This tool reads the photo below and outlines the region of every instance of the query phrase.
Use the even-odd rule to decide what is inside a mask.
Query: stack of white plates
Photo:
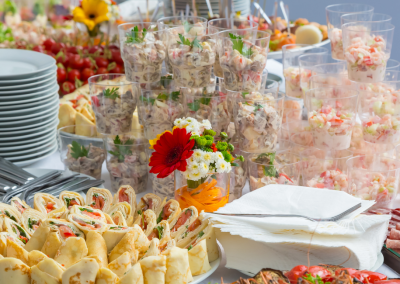
[[[245,16],[249,15],[250,11],[250,0],[233,0],[234,12],[236,12],[240,11],[242,16]],[[196,3],[197,10],[200,16],[207,18],[208,18],[208,15],[209,11],[205,0],[197,0]],[[181,10],[186,11],[186,6],[188,3],[192,11],[192,0],[176,0],[176,9],[178,13]],[[219,10],[219,4],[221,0],[210,0],[211,7],[213,11],[214,14],[221,14]]]
[[[40,53],[32,51],[12,49],[0,49],[0,156],[20,166],[25,166],[31,164],[52,154],[57,150],[56,130],[58,122],[58,116],[59,98],[58,93],[59,87],[57,83],[57,70],[56,61],[50,56]]]

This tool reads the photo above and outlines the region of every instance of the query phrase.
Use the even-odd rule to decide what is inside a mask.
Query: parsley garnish
[[[236,36],[230,33],[229,34],[230,38],[233,44],[233,49],[238,51],[241,54],[247,57],[249,57],[253,54],[252,47],[248,48],[245,46],[241,36]]]
[[[194,25],[191,25],[188,21],[184,21],[183,24],[184,29],[186,33],[190,33],[189,32],[193,26]]]
[[[188,251],[190,251],[193,247],[191,244],[188,248]]]
[[[262,153],[264,154],[260,154],[255,160],[256,162],[261,163],[266,163],[270,165],[268,166],[263,166],[263,172],[265,176],[273,177],[277,177],[278,173],[275,167],[274,166],[275,153]]]
[[[303,279],[307,280],[312,283],[317,284],[331,284],[331,282],[324,282],[319,275],[316,275],[316,277],[314,277],[310,274],[306,274],[306,276],[303,276]]]
[[[137,211],[138,215],[142,215],[142,211],[140,210]]]
[[[119,88],[113,88],[111,89],[107,89],[103,90],[103,93],[104,97],[115,100],[117,98],[119,98],[119,96],[118,92]]]
[[[69,208],[71,200],[70,198],[65,197],[64,199],[66,203],[66,207]]]
[[[171,94],[161,93],[155,99],[153,98],[147,98],[143,96],[140,97],[140,99],[142,102],[146,102],[151,104],[154,105],[155,101],[158,100],[166,101],[167,100],[171,97],[171,99],[174,101],[179,101],[180,91],[173,91],[175,92],[171,92]]]
[[[146,35],[147,31],[145,28],[143,29],[141,33],[142,33],[142,37],[140,37],[140,32],[138,27],[136,26],[131,30],[130,34],[129,32],[125,35],[127,36],[126,43],[142,43]]]
[[[17,222],[17,221],[14,216],[12,216],[6,209],[4,212],[8,218],[9,218],[15,222]]]
[[[31,230],[33,227],[33,226],[31,218],[28,218],[28,226]]]
[[[160,241],[162,239],[164,227],[160,226],[157,226],[156,228],[158,232],[158,235]]]
[[[88,155],[89,149],[90,151],[90,145],[88,149],[86,149],[84,145],[80,145],[78,142],[74,141],[72,141],[71,145],[72,145],[71,149],[71,153],[70,153],[73,158],[77,159],[81,157],[87,157]]]
[[[117,157],[119,162],[123,162],[125,160],[125,156],[128,155],[128,156],[132,155],[132,151],[126,146],[133,145],[133,141],[130,139],[128,139],[125,143],[121,141],[118,135],[117,135],[114,140],[115,151],[108,151],[108,152],[116,157]]]
[[[191,103],[186,104],[188,105],[189,109],[195,112],[199,110],[200,108],[200,104],[207,105],[209,105],[211,101],[211,97],[204,97],[197,100],[195,100]]]
[[[166,76],[161,76],[160,81],[160,85],[166,88],[171,84],[171,80],[173,79],[172,75],[168,75]]]
[[[87,208],[83,208],[79,207],[79,210],[82,211],[93,212],[93,210]]]
[[[157,224],[161,222],[163,219],[163,213],[164,209],[163,207],[158,217],[156,223],[157,221]]]
[[[185,38],[182,34],[179,34],[179,37],[181,41],[177,41],[178,44],[181,44],[189,46],[193,48],[194,47],[196,47],[202,50],[203,48],[200,42],[197,37],[197,36],[194,38],[192,42],[190,42],[190,40]]]
[[[204,232],[202,230],[198,235],[199,239],[200,238],[204,235]]]
[[[246,96],[247,95],[249,94],[249,92],[242,92],[242,96],[245,100]]]
[[[258,111],[263,109],[263,107],[261,105],[257,104],[254,106],[254,113],[256,113]]]

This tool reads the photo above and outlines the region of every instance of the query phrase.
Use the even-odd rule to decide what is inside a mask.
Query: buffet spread
[[[291,21],[288,5],[279,2],[283,18],[278,17],[278,1],[274,5],[273,15],[267,16],[258,0],[251,15],[244,15],[232,5],[216,14],[207,0],[208,16],[194,2],[183,11],[177,11],[175,1],[130,1],[120,4],[106,0],[84,0],[79,3],[22,3],[7,0],[2,3],[0,31],[0,62],[14,66],[0,77],[0,283],[34,284],[121,284],[200,283],[216,270],[222,257],[221,248],[225,249],[228,267],[252,276],[248,279],[241,278],[233,283],[326,284],[352,283],[375,284],[400,283],[374,270],[382,264],[380,251],[384,246],[400,266],[400,223],[398,206],[400,178],[400,114],[399,101],[400,63],[390,58],[394,29],[389,15],[375,13],[372,6],[364,4],[339,4],[326,7],[327,26],[301,18]],[[66,170],[35,176],[18,167],[45,158],[57,149]],[[285,91],[268,74],[268,58],[282,58]],[[33,137],[36,144],[49,129],[47,144],[37,147],[20,141]],[[102,168],[105,163],[111,182],[110,190],[103,188]],[[40,117],[49,107],[53,116]],[[41,98],[47,99],[45,104],[37,106]],[[154,193],[146,193],[149,183]],[[19,151],[28,155],[14,157]],[[9,107],[15,111],[1,113]],[[330,42],[331,52],[324,46]]]

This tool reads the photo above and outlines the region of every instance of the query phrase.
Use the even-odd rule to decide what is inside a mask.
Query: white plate
[[[2,152],[1,147],[0,150],[0,156],[4,158],[11,157],[18,155],[25,154],[30,154],[39,151],[43,150],[45,148],[51,148],[53,145],[56,138],[52,137],[46,141],[42,141],[38,146],[32,147],[30,144],[26,145],[25,150],[24,148],[19,150]]]
[[[58,88],[56,91],[52,93],[50,92],[44,94],[40,96],[32,97],[34,98],[20,100],[10,101],[2,101],[1,100],[0,105],[5,107],[10,106],[24,104],[26,104],[34,102],[41,101],[48,98],[56,93],[58,94]]]
[[[56,139],[57,133],[56,131],[48,134],[47,134],[39,139],[35,139],[33,142],[31,138],[26,144],[23,143],[12,143],[12,145],[16,145],[17,144],[17,146],[8,146],[7,143],[2,143],[6,145],[0,146],[0,150],[3,151],[12,151],[21,150],[25,149],[29,147],[34,147],[55,139]]]
[[[42,121],[47,118],[47,117],[56,114],[54,113],[58,113],[58,104],[56,105],[50,109],[47,110],[40,113],[40,116],[38,113],[37,117],[27,119],[23,120],[1,121],[4,119],[0,119],[0,128],[7,129],[7,127],[2,128],[4,127],[2,126],[15,125],[20,125],[18,126],[25,125],[32,125],[30,124],[34,121]]]
[[[322,43],[315,44],[309,47],[305,47],[296,49],[296,50],[301,51],[305,51],[313,47],[321,47],[331,42],[330,41],[328,38],[327,40],[320,42]],[[269,52],[267,58],[270,59],[282,59],[283,56],[283,52],[281,51],[277,51],[273,52]]]
[[[45,71],[51,68],[56,64],[56,60],[50,56],[42,53],[27,50],[15,49],[0,49],[0,66],[3,66],[0,70],[0,80],[23,79],[31,77],[43,71]]]
[[[22,89],[14,88],[14,90],[0,90],[0,96],[12,96],[17,95],[23,93],[34,93],[40,91],[46,90],[50,88],[55,84],[57,83],[56,77],[55,79],[53,75],[53,80],[50,81],[42,84],[38,86],[33,86],[32,88],[26,89]]]
[[[40,84],[40,85],[48,82],[57,78],[57,73],[51,72],[48,73],[53,73],[54,75],[50,77],[46,76],[42,79],[40,79],[34,82],[25,84],[18,84],[18,83],[14,85],[4,86],[0,85],[0,91],[18,89],[25,89],[33,87]]]
[[[46,124],[41,125],[37,127],[32,126],[31,128],[19,130],[14,131],[0,132],[0,138],[6,136],[4,137],[15,136],[24,135],[28,133],[41,131],[47,129],[53,128],[57,126],[59,122],[59,120],[57,119],[53,119],[53,120]]]
[[[54,148],[50,149],[49,152],[41,156],[26,160],[20,161],[13,161],[14,164],[20,167],[22,167],[30,165],[36,162],[44,159],[51,155],[57,151],[57,145],[55,145]]]
[[[377,257],[377,261],[376,262],[373,266],[372,268],[366,270],[371,271],[376,271],[381,267],[384,262],[384,258],[382,253],[380,252]],[[252,277],[255,275],[252,273],[240,270],[237,270],[240,272],[248,276]]]
[[[8,111],[2,110],[0,113],[0,120],[8,120],[23,119],[28,118],[32,116],[36,116],[39,112],[45,109],[47,110],[57,104],[58,106],[59,102],[59,98],[55,96],[50,100],[45,102],[40,105],[25,109],[21,109],[7,110]]]
[[[60,86],[56,83],[58,82],[53,82],[53,86],[51,86],[47,89],[39,91],[34,93],[30,93],[21,95],[4,96],[0,96],[0,101],[12,102],[12,104],[13,104],[17,103],[15,102],[21,99],[27,99],[35,97],[39,98],[43,98],[43,95],[49,94],[53,94],[58,91],[59,87]],[[1,104],[3,104],[3,102],[0,103]]]
[[[7,160],[12,161],[22,161],[30,159],[37,157],[39,157],[47,153],[53,149],[53,148],[57,148],[57,143],[55,139],[52,148],[48,147],[46,149],[38,151],[34,153],[17,156],[10,157],[6,157]]]
[[[2,144],[6,142],[6,141],[10,141],[11,142],[7,142],[11,144],[17,141],[18,140],[23,140],[27,139],[29,140],[39,136],[47,135],[46,134],[55,130],[56,130],[56,126],[55,124],[51,125],[53,126],[52,128],[44,129],[45,130],[36,131],[32,133],[23,135],[20,135],[12,137],[9,136],[5,137],[0,137],[0,143]]]
[[[32,128],[50,124],[51,123],[55,120],[58,119],[58,110],[53,113],[51,113],[45,116],[39,121],[33,120],[34,121],[31,120],[27,123],[23,123],[19,125],[12,125],[11,127],[7,127],[10,125],[6,123],[2,125],[0,122],[0,132],[5,132],[21,130],[26,129],[32,129]]]
[[[55,65],[55,66],[47,70],[41,72],[35,75],[28,78],[11,80],[0,80],[0,86],[12,86],[20,84],[25,84],[34,81],[43,80],[43,79],[48,77],[50,73],[51,74],[54,74],[58,67]]]
[[[59,97],[58,93],[55,93],[51,96],[45,97],[41,100],[36,101],[28,103],[23,104],[5,105],[3,107],[3,104],[0,105],[0,111],[4,110],[6,111],[14,109],[16,110],[29,109],[36,106],[45,104],[52,100],[56,97],[56,98],[60,98]],[[17,103],[19,103],[19,101],[14,102]],[[0,113],[1,115],[1,111]]]

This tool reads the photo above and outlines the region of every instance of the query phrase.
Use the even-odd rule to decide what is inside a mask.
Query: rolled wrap
[[[39,193],[41,192],[34,194],[34,209],[35,209],[45,214],[47,214],[51,212],[64,206],[63,202],[58,199],[54,196],[50,194],[44,193]]]
[[[101,267],[103,268],[100,268],[97,275],[95,284],[118,284],[120,280],[118,276],[113,272],[109,269],[105,267]]]
[[[122,212],[118,211],[113,213],[112,217],[111,217],[115,225],[120,226],[126,227],[127,225],[128,227],[127,222]]]
[[[10,233],[6,232],[0,232],[0,255],[4,256],[5,258],[7,255],[7,241],[8,239],[12,240],[21,246],[25,245],[20,241],[15,234]]]
[[[111,252],[111,251],[118,243],[128,231],[132,229],[133,228],[120,226],[112,225],[108,225],[108,229],[104,232],[102,236],[105,241],[107,248],[107,254]]]
[[[36,265],[42,261],[43,260],[49,257],[40,251],[36,250],[33,250],[28,253],[28,266],[32,267],[32,266]]]
[[[188,253],[187,249],[182,249],[175,247],[166,251],[165,255],[167,259],[166,258],[167,273],[166,271],[165,282],[167,284],[187,284],[193,280],[192,274],[190,269]]]
[[[60,193],[59,198],[64,204],[68,210],[70,210],[72,206],[77,205],[81,206],[86,204],[85,203],[84,200],[80,194],[75,192],[68,191],[64,191]]]
[[[148,247],[150,243],[150,242],[147,237],[143,232],[143,231],[138,225],[134,225],[132,228],[132,234],[134,238],[136,251],[137,249],[139,253],[140,254],[144,254]]]
[[[152,232],[148,237],[149,240],[151,240],[155,238],[158,238],[160,241],[160,246],[162,246],[166,243],[171,240],[169,225],[168,221],[164,220],[165,221],[161,221],[156,227],[154,227]]]
[[[15,242],[13,240],[7,239],[7,257],[12,257],[20,260],[26,264],[28,265],[29,261],[28,260],[28,253],[23,247],[19,245]]]
[[[162,201],[160,197],[154,194],[150,193],[149,193],[147,194],[146,194],[141,198],[139,203],[137,207],[137,211],[141,211],[143,212],[149,209],[153,211],[156,214],[159,209],[162,205]]]
[[[129,253],[130,252],[125,252],[116,259],[109,263],[107,267],[109,269],[113,272],[119,277],[122,277],[131,267],[131,257]]]
[[[31,207],[25,203],[27,202],[23,201],[17,197],[13,197],[10,201],[10,205],[16,209],[20,214],[24,214],[22,213],[27,209]]]
[[[95,283],[96,278],[99,268],[98,263],[94,259],[88,258],[84,258],[70,267],[63,273],[62,278],[62,284],[70,284],[74,283],[81,284],[91,284]]]
[[[177,242],[177,246],[183,248],[189,245],[189,244],[200,232],[206,228],[208,224],[208,220],[205,220],[200,216],[194,220],[189,226],[185,227],[185,230],[181,231],[181,233],[174,238]]]
[[[60,281],[61,281],[62,275],[66,269],[53,259],[51,258],[47,258],[38,263],[37,266],[40,270],[52,276]]]
[[[176,237],[181,235],[186,229],[186,226],[188,226],[198,218],[198,212],[196,208],[197,207],[191,206],[189,208],[183,209],[179,215],[170,225],[171,234],[171,238],[175,239]]]
[[[139,225],[140,227],[147,236],[151,234],[152,230],[156,225],[157,224],[156,220],[156,216],[154,212],[150,209],[147,210],[143,213],[142,211],[138,211],[138,215],[136,220],[135,221],[134,225]]]
[[[42,271],[35,265],[36,266],[31,267],[31,283],[38,284],[58,284],[60,283],[59,280],[52,276]]]
[[[18,223],[21,223],[22,219],[22,216],[20,212],[14,207],[10,205],[4,203],[0,203],[0,214],[5,214],[3,215]]]
[[[151,256],[139,261],[139,263],[141,266],[144,278],[144,284],[166,283],[165,282],[165,275],[167,270],[166,265],[166,256],[162,255],[158,256]]]
[[[8,218],[4,218],[3,221],[3,231],[10,233],[16,236],[21,242],[25,244],[29,241],[30,237],[29,233],[19,224]]]
[[[124,253],[127,252],[130,254],[132,263],[136,263],[137,261],[137,257],[138,257],[135,249],[136,235],[136,231],[132,229],[128,231],[120,241],[112,250],[109,256],[109,262],[113,261],[119,257]]]
[[[132,267],[125,275],[120,278],[120,282],[117,284],[144,284],[143,271],[142,273],[141,265],[138,263],[132,266]]]
[[[11,258],[4,258],[0,260],[0,277],[1,283],[30,284],[30,268],[20,260],[19,259]]]
[[[107,228],[107,224],[103,222],[85,217],[81,215],[73,214],[68,215],[68,220],[76,226],[86,234],[90,231],[95,231],[100,233],[104,232]]]
[[[47,218],[52,219],[66,219],[69,212],[65,206],[63,206],[59,208],[54,210],[47,214]]]
[[[118,212],[120,212],[123,216],[127,223],[127,225],[131,225],[133,222],[132,209],[130,204],[126,202],[120,202],[113,205],[112,206],[107,213],[109,214],[114,221],[115,224],[117,224],[114,219],[114,215]]]
[[[96,260],[101,268],[103,267],[107,267],[108,263],[107,248],[104,238],[102,237],[100,233],[93,231],[89,231],[86,237],[86,244],[88,251],[88,258],[92,258]]]
[[[168,221],[169,225],[170,224],[177,219],[181,211],[180,205],[179,204],[177,200],[172,199],[168,201],[162,206],[162,207],[157,217],[157,223],[159,223],[164,220]]]
[[[27,232],[32,236],[36,230],[37,229],[38,229],[40,225],[47,217],[47,215],[37,210],[33,209],[26,209],[22,215],[22,225]]]
[[[28,242],[25,247],[25,249],[29,252],[33,250],[41,250],[43,246],[50,231],[50,227],[45,226],[44,223],[41,223],[38,228],[37,228]]]
[[[135,217],[137,205],[136,200],[136,194],[134,190],[131,186],[127,185],[122,185],[114,196],[113,203],[115,204],[119,202],[127,202],[131,207],[131,215],[134,219]]]
[[[56,255],[56,253],[62,244],[62,240],[63,240],[58,231],[51,231],[48,235],[42,248],[41,251],[42,252],[52,258]]]
[[[101,221],[108,224],[106,214],[99,209],[94,209],[89,206],[83,206],[73,205],[70,210],[70,214],[75,214],[84,216],[85,218],[89,218],[95,220]]]
[[[200,275],[205,273],[211,269],[209,262],[207,251],[206,240],[202,240],[196,245],[188,251],[190,268],[192,275],[195,276]]]
[[[150,256],[158,256],[160,254],[160,250],[159,247],[160,243],[159,239],[155,238],[150,241],[149,249],[148,247],[148,249],[143,256],[140,257],[140,259],[143,259]]]
[[[61,264],[63,267],[68,268],[81,259],[88,255],[88,250],[84,238],[71,237],[66,239],[64,243],[60,246],[54,257],[54,260]]]
[[[66,220],[62,219],[46,219],[43,223],[44,226],[49,227],[51,231],[55,231],[59,232],[62,239],[63,240],[69,237],[78,237],[85,238],[85,234],[76,226],[72,223]]]
[[[87,205],[95,209],[99,209],[103,211],[103,212],[107,212],[110,208],[112,203],[113,198],[112,195],[109,190],[101,188],[91,187],[88,191],[86,195],[86,205]]]

